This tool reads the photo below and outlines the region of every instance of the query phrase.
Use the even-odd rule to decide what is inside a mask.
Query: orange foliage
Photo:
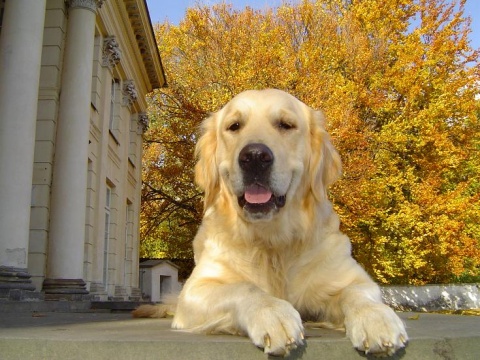
[[[295,5],[286,4],[274,10],[258,11],[248,8],[238,12],[228,5],[200,6],[189,10],[178,27],[167,23],[157,26],[156,34],[170,87],[155,92],[150,99],[153,125],[147,136],[145,150],[142,224],[143,246],[145,253],[158,251],[171,256],[191,256],[189,245],[201,216],[200,195],[193,185],[193,149],[197,136],[197,125],[209,112],[217,110],[233,96],[246,89],[271,87],[286,90],[314,108],[321,108],[327,113],[330,132],[344,162],[344,177],[331,188],[331,198],[342,220],[344,231],[352,238],[354,255],[377,280],[384,283],[405,283],[416,284],[476,279],[480,278],[480,142],[479,90],[480,78],[479,52],[471,49],[468,41],[469,19],[463,15],[465,0],[446,2],[430,0],[304,1]]]

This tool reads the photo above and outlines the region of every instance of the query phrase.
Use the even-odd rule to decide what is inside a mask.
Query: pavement
[[[266,355],[246,338],[238,336],[192,334],[170,329],[171,319],[133,319],[129,313],[97,311],[77,313],[49,312],[0,312],[0,360],[21,359],[163,359],[191,359],[202,360],[206,359],[249,360],[274,358]],[[436,359],[480,359],[480,317],[423,313],[398,313],[406,324],[410,340],[408,347],[389,359],[417,359],[421,360]],[[374,358],[355,351],[343,332],[332,330],[306,328],[306,345],[295,350],[287,359],[317,359],[340,360]]]

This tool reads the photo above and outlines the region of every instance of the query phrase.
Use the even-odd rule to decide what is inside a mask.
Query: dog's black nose
[[[247,171],[251,171],[266,170],[272,165],[274,160],[274,156],[270,148],[263,144],[259,143],[253,143],[245,146],[241,151],[239,155],[239,164],[242,169]]]

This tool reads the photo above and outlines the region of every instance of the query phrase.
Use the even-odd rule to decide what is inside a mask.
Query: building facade
[[[148,126],[146,93],[165,85],[165,78],[145,0],[0,0],[0,297],[15,298],[33,293],[44,294],[45,298],[81,298],[86,295],[97,300],[126,299],[139,295],[139,266],[138,261],[141,178],[142,135]]]

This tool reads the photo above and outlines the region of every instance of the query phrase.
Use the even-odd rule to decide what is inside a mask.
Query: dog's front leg
[[[226,332],[247,334],[256,346],[264,349],[265,353],[276,355],[286,355],[299,344],[303,344],[303,325],[299,314],[288,301],[276,298],[268,294],[253,284],[244,282],[225,284],[213,279],[201,279],[193,277],[189,279],[181,293],[173,325],[175,328],[206,332]]]
[[[372,281],[359,284],[353,284],[343,289],[340,295],[340,305],[345,317],[345,326],[347,335],[351,340],[355,348],[359,350],[380,355],[391,355],[407,344],[408,337],[403,323],[393,310],[382,302],[380,288]]]

